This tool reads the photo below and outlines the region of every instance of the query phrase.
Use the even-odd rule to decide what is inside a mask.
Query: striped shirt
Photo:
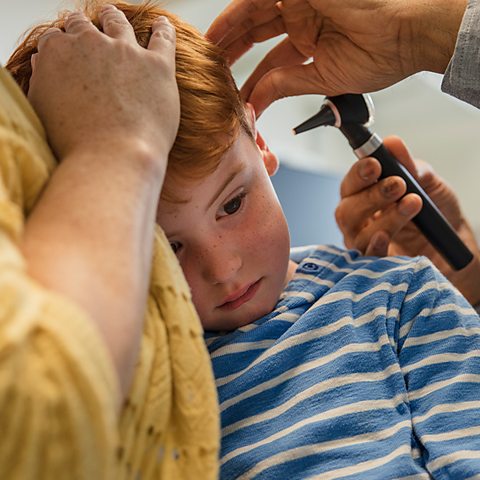
[[[361,479],[465,479],[480,475],[480,321],[478,315],[456,289],[424,258],[387,257],[379,259],[359,256],[357,252],[322,246],[292,250],[292,259],[299,264],[293,279],[287,286],[273,312],[248,325],[229,333],[206,333],[206,340],[213,363],[220,403],[222,426],[221,479]]]

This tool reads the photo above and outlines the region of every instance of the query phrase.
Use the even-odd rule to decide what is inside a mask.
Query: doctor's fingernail
[[[374,169],[372,164],[370,163],[365,163],[360,166],[359,172],[362,179],[367,181],[372,179],[374,175]]]
[[[396,182],[392,179],[386,179],[381,188],[382,194],[387,197],[391,198],[396,196],[397,195],[398,195],[400,189],[398,183]]]

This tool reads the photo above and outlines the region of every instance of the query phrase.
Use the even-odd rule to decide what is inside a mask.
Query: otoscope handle
[[[373,156],[380,162],[382,169],[380,178],[391,176],[401,176],[407,184],[407,193],[415,193],[422,198],[423,205],[421,210],[412,220],[429,241],[450,264],[456,271],[463,268],[473,259],[473,255],[443,215],[410,173],[385,147],[381,139],[368,128],[373,117],[373,105],[367,96],[356,94],[348,94],[334,97],[327,97],[319,112],[295,128],[295,133],[300,133],[319,126],[334,126],[339,128],[346,138],[358,158]]]
[[[455,270],[459,270],[463,268],[473,259],[473,255],[457,234],[448,221],[432,201],[408,170],[400,163],[396,159],[382,144],[370,155],[376,158],[380,163],[382,167],[380,178],[392,176],[400,176],[405,180],[407,187],[407,193],[414,193],[418,195],[422,198],[423,205],[421,210],[412,220],[433,246],[439,251]]]

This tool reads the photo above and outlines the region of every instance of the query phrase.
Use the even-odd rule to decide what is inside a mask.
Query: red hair
[[[151,2],[147,1],[139,6],[121,2],[111,2],[126,15],[134,30],[138,43],[147,48],[151,33],[151,24],[160,15],[166,16],[175,27],[177,40],[176,53],[176,74],[181,104],[181,117],[178,133],[169,157],[167,176],[176,178],[199,179],[214,171],[218,165],[221,157],[230,147],[242,128],[253,138],[246,116],[243,103],[231,74],[230,69],[220,50],[194,28]],[[31,74],[31,56],[36,53],[39,38],[46,29],[53,26],[63,29],[64,21],[68,12],[64,12],[54,21],[36,26],[31,30],[9,59],[6,67],[23,90],[27,95]],[[92,0],[84,2],[83,10],[98,28],[98,11],[104,1]],[[180,201],[166,183],[161,196],[168,201]]]

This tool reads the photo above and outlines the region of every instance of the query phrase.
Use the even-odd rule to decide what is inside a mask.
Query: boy
[[[168,237],[191,288],[192,297],[205,330],[216,377],[222,415],[222,478],[379,478],[468,478],[480,474],[480,336],[479,319],[464,298],[423,258],[360,258],[357,253],[326,246],[292,250],[290,259],[288,227],[269,179],[279,163],[256,130],[252,109],[243,106],[226,65],[217,51],[197,34],[182,35],[184,25],[177,21],[177,78],[183,110],[178,137],[172,150],[157,218]],[[144,7],[131,20],[140,43],[149,35],[134,26],[154,6]],[[21,67],[14,74],[21,83]]]
[[[395,257],[380,259],[360,257],[358,253],[330,247],[295,248],[289,260],[288,229],[268,177],[276,168],[276,160],[258,135],[256,144],[242,130],[213,173],[198,182],[182,186],[167,178],[185,204],[160,201],[158,218],[176,253],[192,291],[193,300],[205,330],[226,332],[206,334],[217,384],[222,415],[222,478],[379,478],[468,478],[480,472],[480,328],[478,317],[464,299],[425,258],[410,259]]]

